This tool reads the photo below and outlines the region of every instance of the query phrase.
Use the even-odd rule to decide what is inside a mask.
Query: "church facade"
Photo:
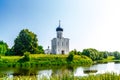
[[[64,38],[63,35],[63,28],[61,28],[60,22],[59,20],[59,25],[56,29],[57,35],[57,37],[52,39],[51,42],[51,49],[52,47],[51,52],[53,54],[68,54],[69,52],[69,39],[68,38]]]

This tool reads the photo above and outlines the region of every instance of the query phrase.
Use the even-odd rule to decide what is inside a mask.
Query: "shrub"
[[[17,62],[23,62],[30,61],[30,55],[29,57],[30,53],[31,52],[25,52],[24,55],[24,57]]]
[[[71,62],[72,60],[73,62],[74,54],[72,52],[68,54],[70,55],[67,57],[67,60]]]
[[[31,52],[25,52],[24,55],[24,60],[26,61],[30,61],[30,55],[29,57],[30,53]]]

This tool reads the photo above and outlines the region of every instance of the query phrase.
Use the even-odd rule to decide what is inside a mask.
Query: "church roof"
[[[63,28],[59,27],[58,28],[57,26],[56,31],[63,31]]]

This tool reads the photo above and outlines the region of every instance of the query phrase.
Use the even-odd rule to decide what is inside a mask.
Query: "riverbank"
[[[85,56],[74,55],[73,59],[72,61],[68,61],[68,59],[67,61],[68,55],[52,55],[38,54],[31,54],[29,55],[30,59],[29,61],[22,61],[22,62],[19,60],[23,59],[24,56],[1,56],[0,61],[0,67],[34,67],[38,66],[36,67],[41,66],[54,66],[69,65],[82,65],[80,66],[88,65],[92,65],[92,60],[89,58]]]

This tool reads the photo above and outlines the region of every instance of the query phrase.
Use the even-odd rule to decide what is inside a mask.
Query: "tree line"
[[[82,52],[78,51],[75,49],[71,51],[70,50],[70,54],[77,55],[84,55],[90,58],[94,61],[98,60],[102,60],[108,58],[108,56],[114,56],[115,61],[116,60],[119,60],[120,58],[120,52],[116,51],[112,52],[104,51],[99,51],[93,48],[86,48],[88,49],[83,49],[83,51]]]

